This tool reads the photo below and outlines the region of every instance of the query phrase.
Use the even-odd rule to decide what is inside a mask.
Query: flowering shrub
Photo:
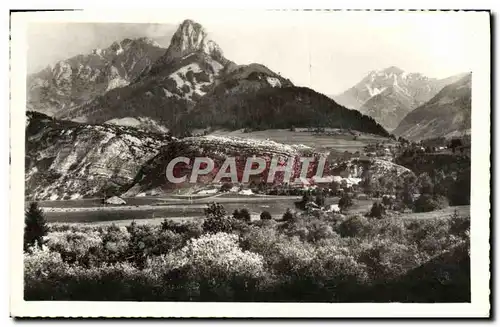
[[[46,243],[48,248],[53,251],[60,253],[64,261],[69,263],[78,262],[85,265],[89,265],[93,262],[98,261],[98,256],[101,249],[102,241],[100,234],[96,231],[85,233],[77,231],[67,231],[65,232],[53,232],[48,234]]]
[[[60,284],[59,276],[63,275],[67,271],[68,266],[62,259],[60,254],[50,250],[47,246],[43,246],[42,249],[37,247],[31,248],[24,254],[24,282],[25,298],[28,298],[32,300],[43,299],[54,292]]]
[[[247,251],[242,251],[238,244],[238,236],[224,233],[218,233],[213,235],[205,235],[197,239],[191,240],[181,251],[181,257],[186,261],[186,265],[190,265],[195,273],[200,277],[205,276],[213,271],[226,275],[232,275],[236,274],[250,278],[259,278],[263,273],[263,259],[261,255]]]
[[[203,226],[207,233],[203,234],[201,221],[175,222],[165,220],[161,225],[99,226],[68,224],[51,225],[43,249],[28,248],[25,254],[25,298],[31,300],[77,300],[194,301],[310,301],[314,302],[363,301],[375,301],[389,298],[395,301],[405,301],[419,284],[434,285],[432,273],[424,276],[422,281],[400,284],[405,286],[393,296],[380,296],[392,292],[388,285],[399,280],[433,260],[440,260],[441,254],[468,242],[470,218],[458,216],[418,220],[387,216],[381,219],[369,219],[360,215],[346,218],[342,215],[334,214],[315,217],[308,213],[294,214],[291,219],[283,221],[266,220],[247,223],[233,219],[220,232],[218,224],[206,224],[229,217],[219,215],[221,207],[213,206]],[[466,289],[470,284],[455,280],[449,285],[459,285]],[[428,294],[440,295],[437,291]]]
[[[111,263],[117,262],[125,259],[127,252],[130,238],[130,234],[125,227],[119,227],[113,224],[103,230],[102,236],[102,245],[103,255],[106,259],[106,262]]]

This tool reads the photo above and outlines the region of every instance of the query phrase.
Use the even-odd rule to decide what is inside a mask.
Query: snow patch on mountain
[[[137,128],[141,129],[150,130],[162,133],[167,133],[169,129],[160,124],[156,121],[148,117],[125,117],[123,118],[117,118],[106,121],[105,124],[124,126],[128,126]]]
[[[370,84],[366,84],[367,90],[368,90],[371,97],[372,97],[379,94],[383,92],[387,87],[383,87],[379,89],[378,87],[371,88]]]
[[[170,98],[168,97],[173,97],[178,99],[182,98],[179,95],[175,94],[164,88],[163,87],[163,91],[165,95],[165,97]]]
[[[194,93],[199,94],[197,95],[202,96],[206,94],[206,92],[202,91],[202,88],[213,83],[213,77],[209,75],[209,82],[205,82],[197,81],[195,76],[193,78],[193,82],[189,81],[186,76],[187,72],[198,73],[203,72],[198,63],[192,63],[185,66],[172,73],[169,77],[173,79],[176,83],[178,90],[184,90],[187,86],[188,92],[184,91],[184,98],[188,100],[192,101],[192,97]]]
[[[275,77],[266,77],[267,82],[273,87],[281,87],[281,83],[279,79]]]
[[[122,87],[129,85],[129,82],[126,80],[120,77],[116,77],[114,78],[108,82],[108,86],[106,90],[107,91],[117,88]]]

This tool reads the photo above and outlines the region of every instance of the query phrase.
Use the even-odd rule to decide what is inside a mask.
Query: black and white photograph
[[[12,13],[11,40],[11,232],[16,280],[12,289],[12,312],[24,316],[94,316],[234,316],[226,306],[237,305],[259,308],[233,314],[248,317],[391,315],[390,304],[405,304],[396,316],[415,314],[422,303],[430,316],[489,316],[490,124],[490,13],[486,11],[244,11],[183,11],[158,13],[152,10],[149,15],[131,12],[106,19],[106,13],[94,16],[83,11]],[[194,305],[212,307],[201,313],[186,311]],[[92,301],[95,311],[85,308]]]

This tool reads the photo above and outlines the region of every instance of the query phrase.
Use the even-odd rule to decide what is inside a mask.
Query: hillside
[[[196,184],[199,186],[211,183],[219,169],[227,157],[235,157],[238,180],[240,182],[247,158],[257,156],[266,160],[267,168],[264,172],[250,179],[250,181],[259,182],[266,179],[271,158],[276,155],[285,158],[296,157],[300,155],[312,155],[312,148],[301,145],[287,145],[271,141],[247,139],[232,137],[210,136],[190,137],[174,141],[163,147],[158,155],[145,164],[143,168],[137,176],[134,186],[126,192],[126,196],[133,196],[139,193],[149,192],[153,190],[157,193],[168,193],[175,189],[195,187],[195,183],[188,183],[192,170],[192,164],[195,157],[207,157],[213,160],[215,164],[214,170],[210,173],[199,177]],[[168,181],[165,174],[165,169],[170,161],[177,157],[186,157],[190,159],[191,165],[177,164],[174,171],[174,177],[180,177],[185,175],[189,178],[185,183],[175,184]],[[280,180],[276,178],[276,184]]]
[[[26,198],[40,200],[75,199],[87,196],[98,196],[115,194],[123,187],[127,187],[134,179],[143,163],[157,154],[160,147],[169,142],[170,138],[163,134],[154,134],[127,127],[107,125],[91,125],[65,121],[59,121],[40,113],[34,112],[27,112],[25,174]]]
[[[412,111],[405,117],[394,131],[394,134],[412,140],[418,140],[439,137],[449,137],[470,133],[471,123],[471,83],[472,75],[470,73],[458,81],[445,87],[434,97],[428,102]]]
[[[245,80],[228,89],[222,84],[201,100],[181,121],[181,126],[185,128],[216,127],[220,128],[235,129],[244,128],[267,129],[299,127],[324,127],[350,129],[385,136],[389,135],[386,130],[371,118],[363,115],[357,111],[344,108],[327,97],[308,88],[282,85],[270,88],[256,88],[246,87],[243,92],[238,89],[245,83],[252,85]],[[247,79],[258,79],[259,75],[250,74]]]
[[[28,110],[33,110],[52,115],[66,111],[73,107],[81,105],[110,90],[127,85],[137,78],[143,70],[157,60],[166,51],[152,40],[147,38],[140,38],[136,39],[125,39],[119,42],[115,42],[106,49],[94,49],[91,53],[78,55],[58,62],[53,66],[49,66],[40,72],[27,76],[27,104]]]

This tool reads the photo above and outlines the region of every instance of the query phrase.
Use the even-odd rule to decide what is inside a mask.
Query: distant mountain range
[[[132,126],[157,132],[164,132],[168,129],[178,132],[194,127],[231,128],[253,127],[264,128],[312,127],[317,126],[338,127],[387,136],[388,132],[371,118],[340,106],[329,98],[310,89],[295,87],[290,80],[275,73],[261,64],[238,65],[224,57],[223,51],[208,35],[201,25],[191,20],[185,20],[178,28],[166,50],[142,39],[124,41],[115,44],[108,49],[85,56],[80,56],[58,63],[56,70],[37,82],[43,88],[29,87],[28,108],[54,115],[56,118],[91,123],[106,123]],[[81,70],[90,72],[82,75]],[[137,47],[139,54],[133,52]],[[139,58],[143,58],[138,67]],[[138,45],[130,46],[131,42]]]
[[[396,128],[406,115],[414,109],[428,101],[440,91],[443,87],[457,81],[461,78],[465,76],[465,73],[442,79],[429,78],[419,73],[407,73],[397,67],[392,66],[383,70],[370,72],[367,76],[354,86],[337,96],[333,96],[334,100],[346,107],[359,110],[362,113],[368,115],[373,118],[385,128],[390,131]]]
[[[130,84],[148,67],[159,58],[166,50],[149,38],[139,38],[137,39],[125,39],[120,42],[115,42],[106,49],[94,49],[90,54],[78,55],[68,59],[57,62],[54,66],[50,66],[37,73],[29,75],[27,79],[27,110],[33,110],[52,115],[64,112],[81,105],[110,90]]]
[[[446,137],[448,138],[460,136],[464,134],[470,134],[471,124],[471,92],[472,74],[469,73],[456,82],[446,86],[430,100],[408,114],[400,123],[394,131],[394,134],[412,140],[418,140],[439,137]]]

